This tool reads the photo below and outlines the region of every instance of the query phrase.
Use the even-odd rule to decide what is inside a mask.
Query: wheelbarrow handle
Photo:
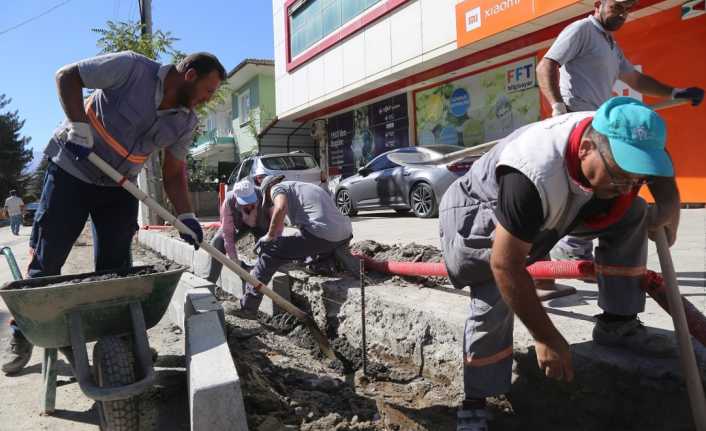
[[[199,246],[214,258],[250,284],[259,292],[267,296],[277,305],[304,323],[318,343],[323,353],[331,359],[335,359],[335,355],[331,349],[327,339],[321,332],[311,317],[262,283],[206,241],[202,241]],[[92,151],[86,158],[98,168],[98,169],[109,177],[165,220],[170,223],[182,233],[196,238],[194,232],[151,197],[140,189]]]
[[[14,255],[9,247],[5,246],[5,247],[0,248],[0,254],[3,254],[6,258],[12,274],[15,281],[18,281],[23,279],[22,275]]]

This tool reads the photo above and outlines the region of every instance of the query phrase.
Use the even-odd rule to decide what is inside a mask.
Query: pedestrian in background
[[[4,207],[10,222],[11,230],[15,236],[19,236],[19,232],[22,220],[22,216],[24,212],[24,208],[25,204],[21,198],[17,194],[16,190],[9,190],[9,197],[5,201]]]

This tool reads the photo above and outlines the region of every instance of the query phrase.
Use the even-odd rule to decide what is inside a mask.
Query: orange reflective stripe
[[[643,277],[647,271],[646,266],[631,267],[625,266],[615,266],[594,264],[596,274],[602,274],[608,276],[615,276],[638,277]]]
[[[497,353],[490,356],[480,358],[475,356],[469,355],[465,355],[464,362],[466,366],[476,367],[480,367],[490,365],[501,361],[512,355],[512,346],[509,347]]]
[[[119,155],[125,158],[130,162],[136,164],[143,164],[147,160],[147,156],[132,155],[116,140],[111,136],[97,117],[92,105],[92,98],[89,98],[86,110],[87,115],[91,124],[101,137],[109,146],[109,147]]]

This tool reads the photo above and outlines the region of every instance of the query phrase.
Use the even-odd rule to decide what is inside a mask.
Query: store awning
[[[318,160],[318,149],[316,143],[310,134],[311,126],[311,122],[302,123],[293,121],[281,120],[276,117],[258,134],[259,150],[260,154],[267,154],[288,152],[297,150],[305,152],[310,154]]]

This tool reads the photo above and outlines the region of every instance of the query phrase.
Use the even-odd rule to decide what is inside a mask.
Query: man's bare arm
[[[502,226],[498,224],[491,254],[491,266],[496,283],[504,300],[525,325],[536,341],[537,358],[539,367],[544,370],[547,376],[552,378],[569,381],[573,380],[573,369],[571,363],[571,355],[568,344],[553,324],[538,299],[533,281],[525,266],[527,257],[532,245],[515,237]]]
[[[79,72],[78,66],[72,65],[70,66],[65,66],[58,70],[55,76],[60,101],[63,109],[68,119],[73,122],[79,122],[88,123],[89,121],[85,111],[83,99],[83,91],[84,85]]]
[[[559,63],[551,59],[543,58],[537,66],[536,70],[539,86],[542,93],[552,107],[553,111],[555,110],[555,105],[563,102],[560,91],[560,77],[559,73],[560,67]]]
[[[166,150],[165,155],[164,164],[162,170],[165,191],[174,207],[177,214],[192,213],[193,211],[188,190],[188,180],[186,170],[186,162],[175,158]]]

